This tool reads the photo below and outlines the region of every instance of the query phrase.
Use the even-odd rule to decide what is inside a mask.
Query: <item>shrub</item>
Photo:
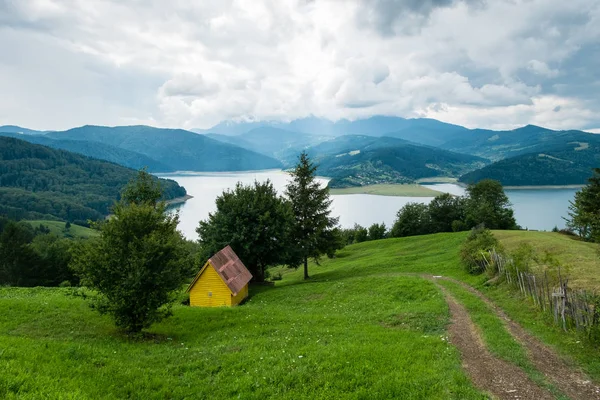
[[[471,233],[461,247],[460,256],[468,272],[472,274],[480,274],[486,270],[486,264],[484,254],[493,249],[501,252],[502,248],[500,244],[489,229],[486,229],[483,225],[479,225],[471,230]]]

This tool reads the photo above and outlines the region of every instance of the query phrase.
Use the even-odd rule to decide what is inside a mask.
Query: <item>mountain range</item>
[[[352,185],[374,182],[386,183],[414,181],[420,177],[453,176],[466,183],[492,176],[507,185],[582,184],[591,174],[591,169],[599,164],[600,135],[574,130],[556,131],[533,125],[505,131],[471,129],[426,118],[409,119],[385,116],[376,116],[356,121],[342,120],[336,122],[312,117],[285,122],[276,121],[224,122],[209,129],[188,131],[137,126],[113,127],[85,126],[65,131],[36,131],[14,126],[0,127],[0,135],[6,135],[118,163],[133,168],[145,166],[152,172],[193,171],[237,171],[293,167],[301,150],[306,152],[320,164],[318,174],[335,178],[331,184]]]
[[[0,136],[9,136],[59,149],[63,149],[100,159],[111,161],[135,169],[147,167],[150,172],[196,171],[236,171],[281,168],[281,163],[270,157],[233,145],[215,140],[203,135],[179,129],[163,129],[145,126],[123,126],[119,127],[83,126],[65,131],[54,131],[41,134],[23,134],[12,132],[6,132],[0,126]]]

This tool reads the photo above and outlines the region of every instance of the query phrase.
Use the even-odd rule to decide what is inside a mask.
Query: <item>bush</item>
[[[486,229],[483,225],[479,225],[471,230],[471,233],[461,247],[460,256],[468,272],[472,274],[480,274],[486,270],[486,265],[484,255],[486,253],[493,249],[502,253],[502,249],[501,245],[489,229]]]

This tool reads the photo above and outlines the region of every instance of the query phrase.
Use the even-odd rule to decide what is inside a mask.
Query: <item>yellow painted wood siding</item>
[[[232,295],[230,290],[212,266],[209,264],[204,270],[195,284],[190,291],[190,306],[209,307],[232,306]]]
[[[232,295],[232,305],[236,305],[238,304],[245,299],[248,295],[248,284],[246,284],[238,294],[235,296]]]

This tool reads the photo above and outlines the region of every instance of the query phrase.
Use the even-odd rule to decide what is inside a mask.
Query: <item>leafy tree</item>
[[[217,252],[227,245],[231,246],[253,275],[254,279],[258,281],[264,281],[266,270],[269,266],[287,263],[289,255],[288,249],[291,228],[293,224],[293,218],[291,204],[286,200],[278,195],[271,182],[267,180],[263,183],[255,181],[253,186],[246,186],[238,183],[234,190],[226,190],[216,200],[217,211],[210,213],[208,219],[200,222],[197,229],[205,258]]]
[[[468,272],[472,274],[479,274],[485,271],[485,263],[484,254],[495,248],[498,252],[503,252],[503,248],[497,239],[493,235],[491,231],[482,225],[473,228],[467,239],[461,247],[460,256]]]
[[[593,176],[589,179],[589,183],[579,191],[575,195],[574,201],[570,202],[569,211],[569,216],[566,220],[568,228],[574,231],[585,240],[598,242],[600,239],[600,169],[595,167]]]
[[[116,325],[130,332],[138,332],[169,315],[174,291],[179,288],[190,272],[185,262],[186,258],[183,239],[177,230],[178,214],[167,214],[165,204],[157,201],[160,196],[160,188],[157,183],[153,183],[148,188],[149,177],[147,172],[139,171],[137,180],[130,182],[124,193],[122,200],[113,207],[113,216],[100,225],[101,236],[97,239],[91,239],[81,243],[73,251],[72,266],[82,278],[82,283],[98,292],[93,304],[100,312],[109,314],[114,318]]]
[[[8,221],[3,227],[0,237],[0,284],[4,284],[14,286],[35,286],[35,270],[40,261],[38,256],[29,245],[34,237],[34,232],[30,225],[19,223],[12,221]]]
[[[465,217],[465,202],[464,198],[451,195],[452,194],[445,193],[435,197],[429,204],[428,208],[430,219],[432,232],[451,232],[458,228],[456,222],[453,227],[454,221],[464,221]]]
[[[502,186],[498,181],[486,179],[474,184],[467,186],[466,215],[466,223],[468,227],[473,227],[483,223],[489,229],[518,229],[511,205],[508,198],[505,194]]]
[[[64,229],[68,231],[71,227],[71,224],[68,220],[65,224],[65,228]]]
[[[385,225],[385,223],[377,224],[379,223],[374,223],[369,227],[368,232],[368,236],[369,240],[378,240],[386,238],[387,234],[387,229]]]
[[[391,233],[391,237],[401,237],[426,234],[430,233],[430,217],[428,207],[426,204],[416,203],[408,203],[398,211],[396,220],[392,228]]]
[[[295,242],[296,257],[304,263],[304,279],[309,279],[308,268],[308,259],[313,258],[316,262],[323,253],[332,256],[336,249],[340,247],[339,230],[335,229],[339,219],[331,217],[329,191],[328,187],[323,187],[315,180],[317,167],[310,161],[306,152],[302,152],[299,158],[299,162],[291,173],[292,177],[286,188],[286,194],[292,205],[294,220],[292,231]]]
[[[70,251],[73,241],[65,238],[61,238],[56,235],[50,234],[40,234],[35,237],[30,245],[33,251],[37,254],[39,261],[35,273],[35,285],[40,286],[56,286],[68,282],[69,285],[75,285],[79,283],[79,279],[69,267],[71,256]]]
[[[354,243],[360,243],[369,240],[369,233],[367,229],[358,224],[355,224],[353,230],[354,228]]]

